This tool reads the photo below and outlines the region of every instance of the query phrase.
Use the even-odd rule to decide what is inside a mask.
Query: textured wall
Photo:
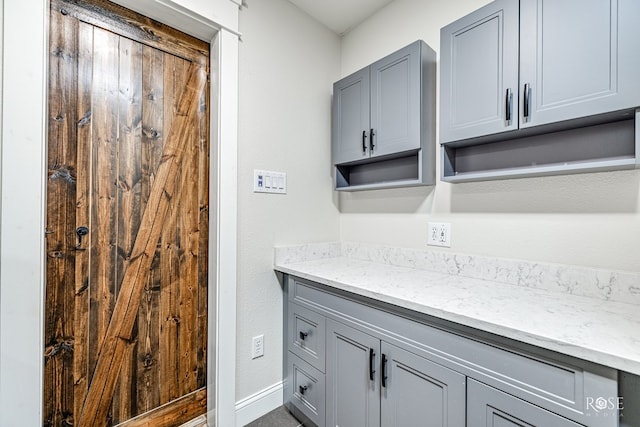
[[[459,184],[438,183],[435,187],[399,190],[382,190],[340,195],[341,239],[419,248],[426,246],[427,221],[446,221],[452,224],[452,251],[459,252],[635,271],[640,271],[640,259],[637,255],[637,243],[640,236],[640,170]],[[419,38],[424,40],[438,53],[440,28],[487,3],[487,0],[462,0],[454,2],[439,0],[397,0],[345,35],[342,44],[342,76],[346,75]]]
[[[240,15],[240,30],[243,35],[240,44],[238,174],[238,234],[237,339],[237,400],[264,389],[282,380],[282,289],[273,271],[273,245],[339,239],[339,215],[333,193],[330,163],[330,121],[332,82],[340,76],[340,39],[285,0],[250,0]],[[262,169],[287,172],[288,193],[284,195],[252,193],[253,169]],[[264,357],[251,360],[251,337],[265,334]]]

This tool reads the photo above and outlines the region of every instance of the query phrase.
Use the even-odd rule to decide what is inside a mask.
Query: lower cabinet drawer
[[[287,342],[288,350],[321,371],[325,373],[325,317],[321,315],[296,304],[290,303],[288,311],[288,327]]]
[[[515,397],[474,380],[468,378],[467,385],[467,427],[584,427],[579,424],[524,401]]]
[[[285,404],[292,405],[317,426],[324,426],[325,422],[325,375],[289,351],[288,356],[287,377],[285,383]]]

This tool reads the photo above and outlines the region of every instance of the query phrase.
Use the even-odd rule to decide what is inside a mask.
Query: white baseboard
[[[202,415],[180,426],[181,427],[201,427],[205,425],[207,425],[207,419],[206,415]]]
[[[243,427],[247,424],[255,420],[265,414],[283,405],[283,383],[279,382],[239,401],[235,404],[236,422],[236,427]]]

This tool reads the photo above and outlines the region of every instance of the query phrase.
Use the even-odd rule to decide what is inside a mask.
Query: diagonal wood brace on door
[[[177,189],[175,176],[179,173],[186,144],[190,136],[189,128],[195,126],[200,97],[206,83],[206,71],[201,65],[191,63],[187,72],[187,82],[178,103],[173,123],[168,133],[162,155],[134,244],[130,260],[124,272],[122,284],[105,337],[99,351],[96,367],[77,425],[83,427],[97,427],[106,425],[108,413],[125,353],[125,349],[130,341],[132,332],[153,258],[162,230],[172,197]]]

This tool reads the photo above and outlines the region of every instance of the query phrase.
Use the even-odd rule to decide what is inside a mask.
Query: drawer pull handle
[[[304,395],[306,391],[309,388],[306,386],[299,386],[299,393],[302,395]]]
[[[374,350],[370,348],[369,355],[369,376],[371,381],[373,381],[375,372],[374,366],[375,358],[375,354]]]
[[[388,360],[385,354],[383,353],[381,357],[381,383],[382,387],[386,387],[387,386],[386,382],[387,378],[387,362]]]
[[[300,340],[304,341],[309,334],[306,332],[300,331],[299,334]]]

